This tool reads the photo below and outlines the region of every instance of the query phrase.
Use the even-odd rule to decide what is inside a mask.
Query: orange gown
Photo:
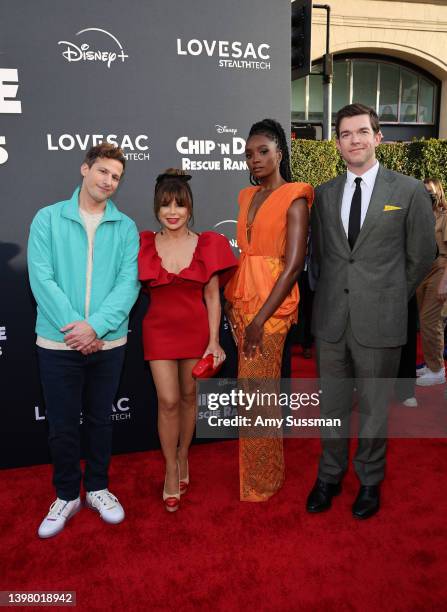
[[[253,384],[252,392],[261,385],[263,392],[272,392],[272,384],[277,387],[280,376],[284,341],[292,323],[297,321],[299,294],[297,283],[271,318],[266,321],[264,327],[262,356],[258,351],[251,361],[244,358],[242,348],[245,330],[267,299],[284,267],[287,229],[287,211],[292,202],[299,198],[305,198],[310,209],[313,199],[313,189],[308,183],[285,183],[268,196],[259,209],[251,226],[250,243],[248,239],[247,220],[250,206],[260,186],[244,188],[239,195],[240,210],[237,228],[237,240],[241,253],[238,269],[225,289],[225,297],[231,305],[229,316],[235,332],[238,346],[238,378],[243,380],[242,386],[250,389],[250,380]],[[240,430],[239,447],[240,501],[265,501],[281,488],[284,481],[284,462],[282,433],[275,428],[258,430],[252,427]],[[254,405],[250,416],[252,420],[259,415],[270,418],[277,416],[278,408]]]

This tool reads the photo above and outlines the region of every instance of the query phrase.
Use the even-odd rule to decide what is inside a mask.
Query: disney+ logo
[[[79,45],[68,41],[59,41],[58,45],[66,45],[66,49],[62,52],[62,56],[69,62],[88,61],[104,62],[109,69],[112,63],[119,59],[123,62],[129,57],[124,51],[123,47],[119,40],[112,34],[100,28],[87,28],[78,32],[76,36],[84,34],[87,32],[100,32],[104,34],[110,39],[114,41],[113,49],[107,50],[97,50],[91,49],[90,44],[85,42]]]

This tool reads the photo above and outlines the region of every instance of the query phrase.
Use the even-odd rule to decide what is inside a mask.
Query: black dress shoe
[[[379,485],[368,486],[362,485],[359,490],[357,497],[352,507],[352,512],[354,517],[360,519],[366,519],[377,513],[380,507],[380,489]]]
[[[319,479],[318,478],[308,497],[306,507],[307,511],[311,513],[316,513],[324,511],[331,507],[332,497],[339,495],[341,491],[341,483],[334,484],[325,482]]]

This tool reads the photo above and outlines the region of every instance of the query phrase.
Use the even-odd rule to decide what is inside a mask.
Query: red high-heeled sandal
[[[186,493],[190,481],[189,476],[189,464],[187,459],[187,474],[185,478],[179,480],[180,495],[182,495]]]
[[[166,491],[166,474],[165,479],[163,493],[163,500],[165,508],[168,512],[176,512],[179,508],[181,491],[180,490],[180,479],[179,482],[179,492],[174,494],[168,493]],[[180,474],[179,466],[177,462],[178,473]]]

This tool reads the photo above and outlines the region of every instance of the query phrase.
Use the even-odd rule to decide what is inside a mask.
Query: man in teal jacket
[[[111,407],[117,390],[123,362],[128,329],[128,317],[139,291],[137,264],[139,237],[135,223],[119,211],[110,198],[117,189],[125,168],[125,157],[120,149],[108,143],[101,143],[88,151],[81,167],[82,183],[70,199],[45,207],[38,211],[31,225],[28,249],[28,265],[31,288],[37,303],[36,344],[49,428],[49,442],[54,468],[53,482],[58,496],[39,528],[38,535],[43,538],[51,537],[63,529],[67,520],[80,509],[80,416],[82,411],[87,443],[87,452],[84,479],[87,506],[99,512],[102,519],[109,523],[120,523],[124,518],[124,511],[117,498],[108,491],[108,467],[110,462],[112,439]]]

